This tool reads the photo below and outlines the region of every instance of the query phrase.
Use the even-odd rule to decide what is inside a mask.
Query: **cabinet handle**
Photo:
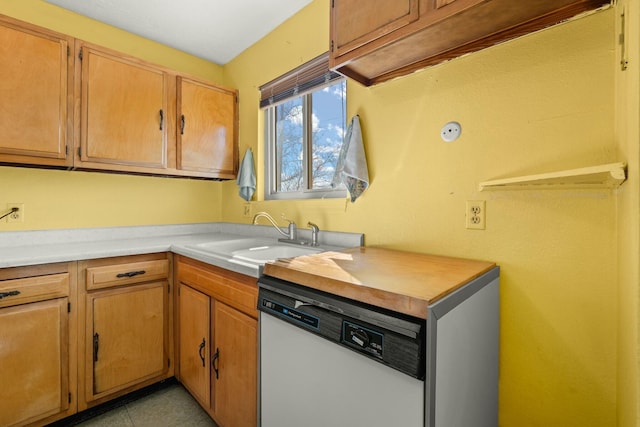
[[[202,363],[202,366],[205,367],[205,358],[203,352],[204,348],[205,350],[206,342],[204,337],[202,341],[202,342],[199,346],[199,355],[201,359]]]
[[[94,333],[93,338],[93,361],[96,362],[98,361],[99,340],[99,335],[98,333]]]
[[[216,348],[216,351],[212,359],[212,366],[215,372],[216,378],[217,380],[219,377],[219,372],[218,367],[220,354],[219,353],[219,348]]]
[[[164,116],[162,108],[161,110],[160,108],[159,113],[160,123],[159,130],[163,131],[163,124]]]
[[[6,297],[15,296],[19,295],[21,291],[15,290],[12,291],[4,292],[0,292],[0,300],[1,300]]]
[[[185,117],[184,115],[181,115],[181,135],[185,134],[184,133],[185,125],[186,124]]]
[[[137,271],[133,271],[124,273],[120,273],[115,277],[119,278],[123,278],[127,277],[128,278],[133,277],[139,275],[145,274],[147,272],[144,270],[141,270]]]

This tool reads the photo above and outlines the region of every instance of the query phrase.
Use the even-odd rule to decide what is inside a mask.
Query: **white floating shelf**
[[[502,190],[532,190],[555,189],[598,189],[615,188],[625,181],[626,177],[626,164],[622,163],[614,163],[604,165],[533,175],[481,182],[479,185],[479,191]]]

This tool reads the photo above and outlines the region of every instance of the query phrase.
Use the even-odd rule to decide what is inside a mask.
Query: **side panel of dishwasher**
[[[429,307],[427,322],[427,331],[425,427],[496,427],[498,423],[499,340],[500,305],[499,300],[499,268],[497,267]]]

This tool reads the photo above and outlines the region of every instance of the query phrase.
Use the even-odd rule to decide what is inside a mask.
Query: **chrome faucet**
[[[284,218],[284,213],[282,218],[289,222],[288,227],[288,232],[283,231],[276,223],[274,219],[266,212],[259,212],[254,215],[253,222],[254,225],[257,224],[257,220],[261,217],[266,218],[274,227],[281,234],[287,238],[287,240],[295,241],[297,236],[297,228],[295,222]]]

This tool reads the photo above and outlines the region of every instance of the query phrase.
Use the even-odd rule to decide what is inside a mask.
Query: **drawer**
[[[169,259],[143,261],[111,265],[92,267],[86,268],[86,289],[90,290],[150,281],[155,280],[167,279],[169,275]]]
[[[180,258],[184,261],[178,263],[178,280],[183,283],[192,287],[254,318],[258,318],[257,305],[258,289],[256,284],[257,279],[212,266],[204,265],[197,261]]]
[[[21,304],[69,296],[70,273],[56,274],[0,281],[0,293],[3,297],[0,300],[0,308]]]

